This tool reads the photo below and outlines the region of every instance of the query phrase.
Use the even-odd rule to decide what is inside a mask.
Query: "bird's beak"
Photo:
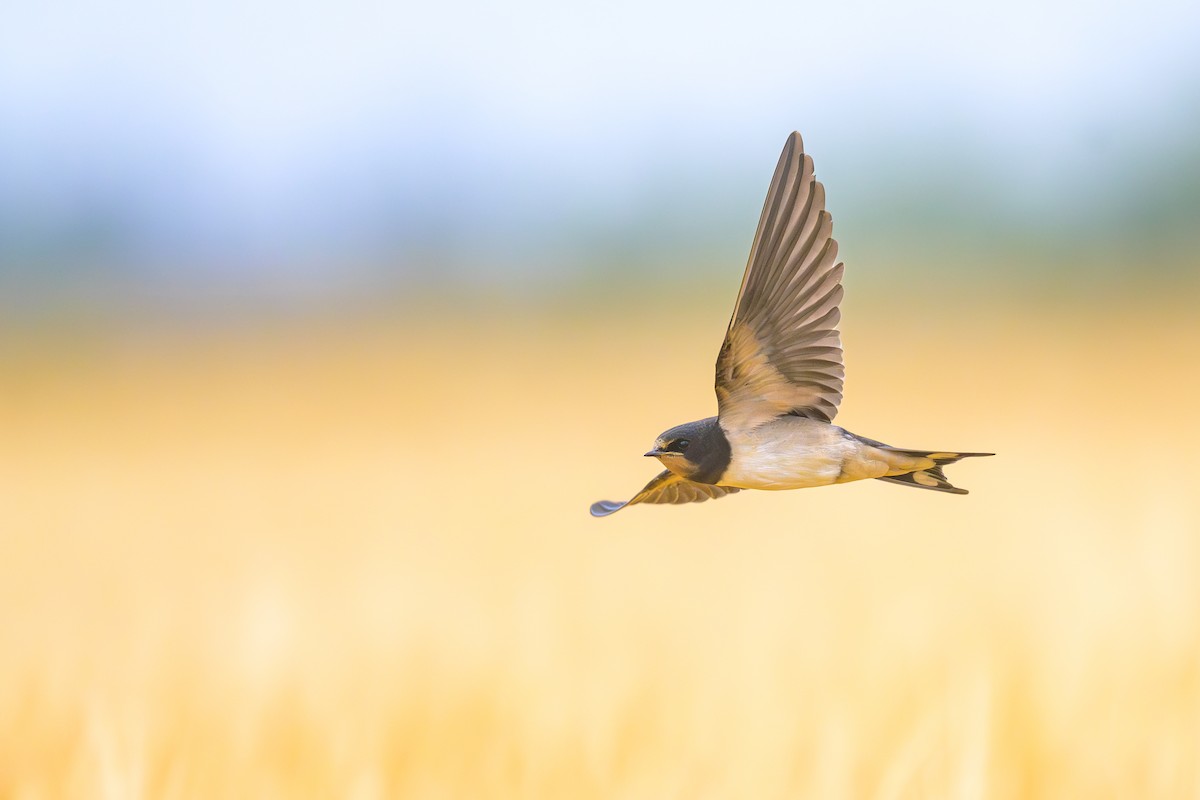
[[[665,451],[655,448],[645,453],[643,457],[657,457],[663,455]]]

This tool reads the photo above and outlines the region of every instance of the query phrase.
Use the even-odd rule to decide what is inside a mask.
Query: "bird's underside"
[[[650,453],[668,467],[625,504],[603,501],[592,504],[591,514],[602,517],[633,503],[697,503],[748,488],[773,490],[812,487],[872,478],[934,491],[967,494],[947,481],[942,468],[962,458],[992,454],[899,449],[850,433],[832,424],[842,397],[844,370],[839,329],[843,266],[838,260],[830,215],[824,209],[824,188],[814,177],[812,158],[806,155],[798,132],[787,140],[770,185],[735,306],[716,364],[717,417],[675,427],[661,435]]]

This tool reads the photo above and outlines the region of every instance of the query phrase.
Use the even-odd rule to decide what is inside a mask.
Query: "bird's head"
[[[653,448],[643,455],[658,458],[666,468],[683,477],[693,479],[708,460],[705,455],[711,448],[713,434],[716,427],[715,418],[710,418],[677,426],[659,435],[656,440]]]

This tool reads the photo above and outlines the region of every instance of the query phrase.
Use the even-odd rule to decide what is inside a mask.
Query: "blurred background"
[[[737,9],[668,2],[573,6],[530,0],[506,4],[243,3],[16,3],[0,29],[0,760],[2,797],[412,797],[416,798],[1195,797],[1200,791],[1200,504],[1197,497],[1200,389],[1200,5],[1184,2],[742,4]],[[969,498],[867,482],[809,492],[755,493],[688,507],[639,507],[593,521],[589,502],[630,497],[656,472],[640,455],[664,428],[714,413],[712,370],[771,173],[788,132],[797,129],[815,161],[847,267],[843,325],[849,380],[838,424],[897,446],[998,452],[950,471]]]

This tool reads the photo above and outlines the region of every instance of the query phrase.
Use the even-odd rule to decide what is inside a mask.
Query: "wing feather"
[[[749,429],[784,414],[796,414],[828,422],[835,417],[842,394],[844,370],[839,329],[843,265],[837,261],[837,243],[832,237],[832,219],[824,209],[825,197],[823,186],[815,180],[812,159],[806,155],[798,132],[789,136],[772,179],[735,307],[717,362],[716,387],[721,423],[728,429]]]
[[[600,517],[609,515],[627,506],[642,503],[665,504],[682,504],[719,498],[729,494],[739,492],[737,488],[698,483],[685,479],[669,470],[665,470],[647,484],[640,492],[631,499],[623,503],[604,500],[593,503],[589,510],[592,516]]]

